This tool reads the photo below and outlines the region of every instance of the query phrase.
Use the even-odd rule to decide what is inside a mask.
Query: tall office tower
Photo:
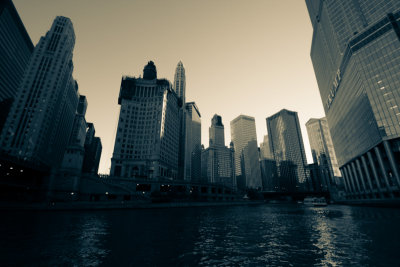
[[[28,63],[34,48],[33,44],[11,0],[0,1],[0,56],[1,60],[0,69],[0,134],[2,130],[13,101],[17,94],[18,87]]]
[[[123,77],[118,102],[121,106],[117,131],[113,155],[111,161],[111,175],[121,177],[147,178],[152,179],[161,178],[176,179],[178,175],[179,132],[180,128],[179,112],[180,108],[177,94],[172,89],[171,83],[165,79],[157,79],[156,65],[151,61],[144,67],[143,78]]]
[[[230,122],[231,134],[231,139],[233,143],[235,151],[235,169],[238,182],[241,188],[245,187],[250,188],[260,188],[262,185],[257,141],[255,121],[254,117],[243,115],[241,115]]]
[[[85,96],[80,95],[75,117],[74,120],[71,133],[68,144],[64,153],[63,159],[55,177],[52,177],[51,188],[54,195],[58,193],[65,194],[65,192],[71,193],[79,191],[79,185],[85,153],[84,146],[85,141],[87,124],[85,118],[87,107],[87,101]]]
[[[276,161],[272,159],[268,158],[264,158],[260,160],[260,165],[262,182],[262,186],[264,191],[279,191],[279,179],[277,169]]]
[[[313,159],[314,163],[318,164],[319,169],[321,173],[323,181],[322,180],[323,189],[326,190],[330,189],[330,185],[335,183],[335,177],[340,177],[341,175],[337,163],[336,156],[330,135],[329,128],[326,118],[316,119],[311,118],[306,124],[309,140],[312,152]]]
[[[198,108],[194,102],[190,102],[185,104],[185,115],[186,119],[185,126],[185,150],[184,155],[185,159],[184,162],[185,170],[185,174],[184,179],[188,181],[200,181],[201,177],[201,116]]]
[[[211,121],[211,126],[209,129],[210,136],[209,141],[209,147],[203,150],[201,156],[201,160],[202,180],[211,183],[220,183],[233,189],[236,189],[237,185],[236,179],[234,157],[234,151],[232,142],[229,148],[225,146],[224,139],[224,127],[221,116],[215,114]]]
[[[260,143],[260,159],[272,159],[274,158],[270,148],[269,139],[268,135],[264,135],[264,139],[262,143]]]
[[[350,1],[345,0],[329,1],[307,0],[306,2],[314,32],[311,51],[311,57],[323,104],[339,166],[345,181],[345,188],[349,199],[367,199],[400,197],[400,97],[400,0],[390,0]]]
[[[99,163],[100,161],[102,149],[101,139],[100,138],[95,136],[95,129],[93,123],[87,123],[87,129],[84,147],[85,151],[85,155],[83,161],[82,172],[87,173],[99,174],[98,173]]]
[[[86,130],[87,126],[85,118],[87,107],[87,101],[85,96],[80,95],[76,113],[72,129],[67,148],[65,152],[61,168],[66,170],[71,169],[81,172],[83,162],[84,154],[84,147],[86,135]]]
[[[304,190],[308,190],[307,174],[305,168],[307,162],[297,112],[294,112],[284,109],[266,119],[270,145],[271,150],[277,165],[280,182],[280,189],[284,191]]]
[[[63,157],[70,135],[78,102],[77,84],[72,77],[73,66],[72,59],[75,37],[73,26],[71,20],[65,17],[57,16],[50,30],[42,37],[35,48],[21,83],[0,137],[0,147],[8,154],[24,159],[33,161],[54,167],[58,167]]]
[[[215,114],[212,119],[211,122],[211,126],[209,129],[209,145],[212,146],[225,146],[224,130],[224,126],[222,123],[222,119],[220,115]]]
[[[190,178],[190,173],[187,173],[187,165],[186,154],[187,150],[186,145],[187,136],[186,125],[187,115],[188,117],[187,111],[185,107],[185,101],[186,83],[185,70],[181,61],[179,61],[175,71],[174,83],[174,87],[173,89],[177,95],[180,100],[179,100],[182,104],[182,109],[180,109],[179,114],[180,127],[179,134],[179,145],[178,168],[178,179],[186,180]]]
[[[186,81],[185,70],[181,61],[180,60],[176,68],[174,82],[174,89],[178,97],[179,97],[182,99],[183,105],[185,104],[186,100]]]

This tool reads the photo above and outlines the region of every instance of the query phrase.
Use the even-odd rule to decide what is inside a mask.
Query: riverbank
[[[252,201],[245,200],[241,201],[208,202],[178,202],[158,203],[154,203],[146,201],[127,201],[115,202],[117,201],[109,202],[87,202],[83,201],[67,202],[34,203],[0,203],[0,210],[5,211],[5,210],[12,211],[26,211],[30,210],[35,211],[50,211],[81,210],[107,210],[130,209],[149,209],[172,208],[201,207],[229,206],[250,205],[255,205],[264,204],[266,201]]]
[[[348,200],[336,201],[335,204],[347,205],[354,206],[376,207],[381,207],[396,208],[400,208],[400,199],[364,199],[362,200]]]

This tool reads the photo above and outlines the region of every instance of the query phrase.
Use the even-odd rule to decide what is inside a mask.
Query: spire
[[[176,68],[175,74],[174,85],[174,89],[178,96],[179,97],[182,99],[183,104],[185,104],[186,98],[185,100],[186,84],[185,69],[183,65],[182,61],[179,61]]]

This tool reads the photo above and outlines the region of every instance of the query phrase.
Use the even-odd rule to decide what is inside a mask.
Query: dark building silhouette
[[[1,63],[0,68],[0,134],[2,130],[13,101],[17,94],[18,89],[31,55],[33,51],[34,47],[30,38],[11,0],[2,0],[0,3],[0,56]]]
[[[85,151],[84,159],[83,161],[82,172],[87,173],[89,173],[98,174],[98,170],[101,156],[102,148],[101,140],[100,138],[95,136],[95,129],[93,123],[88,123],[87,125],[87,129],[84,147]]]
[[[307,167],[310,179],[310,185],[311,183],[310,189],[311,191],[318,192],[327,191],[328,189],[328,185],[327,187],[328,182],[327,179],[329,176],[324,175],[323,171],[327,169],[322,168],[316,163],[312,163],[314,164],[308,164]]]
[[[118,102],[121,106],[117,131],[113,155],[111,161],[111,175],[119,177],[156,179],[160,178],[173,179],[178,179],[178,163],[180,128],[179,112],[181,108],[179,98],[173,90],[170,82],[165,79],[157,79],[157,72],[154,64],[151,60],[144,68],[143,74],[143,78],[125,77],[122,78],[119,98]]]
[[[192,181],[200,181],[201,177],[201,116],[198,108],[194,102],[189,102],[185,104],[185,140],[184,138],[185,146],[185,150],[184,154],[185,160],[185,170],[184,174],[185,180]]]
[[[75,117],[78,101],[78,85],[72,77],[73,66],[72,55],[75,42],[75,36],[72,23],[69,18],[58,16],[54,21],[49,31],[42,37],[35,48],[19,87],[9,114],[0,137],[0,148],[8,155],[58,168],[63,158],[65,150],[68,144]]]
[[[400,74],[400,0],[339,1],[306,0],[306,2],[314,32],[311,51],[311,57],[338,162],[339,167],[343,175],[348,199],[391,199],[400,197],[400,96],[399,92]]]
[[[260,160],[260,165],[262,181],[263,190],[266,191],[279,191],[279,179],[277,170],[276,161],[272,159],[271,159],[264,158]]]

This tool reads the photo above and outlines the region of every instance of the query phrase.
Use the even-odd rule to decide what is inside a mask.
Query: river
[[[12,212],[1,212],[0,227],[0,266],[180,266],[398,266],[400,262],[400,209],[360,207],[334,205],[319,208],[309,207],[293,204],[264,204],[266,205],[132,210],[92,211]]]

